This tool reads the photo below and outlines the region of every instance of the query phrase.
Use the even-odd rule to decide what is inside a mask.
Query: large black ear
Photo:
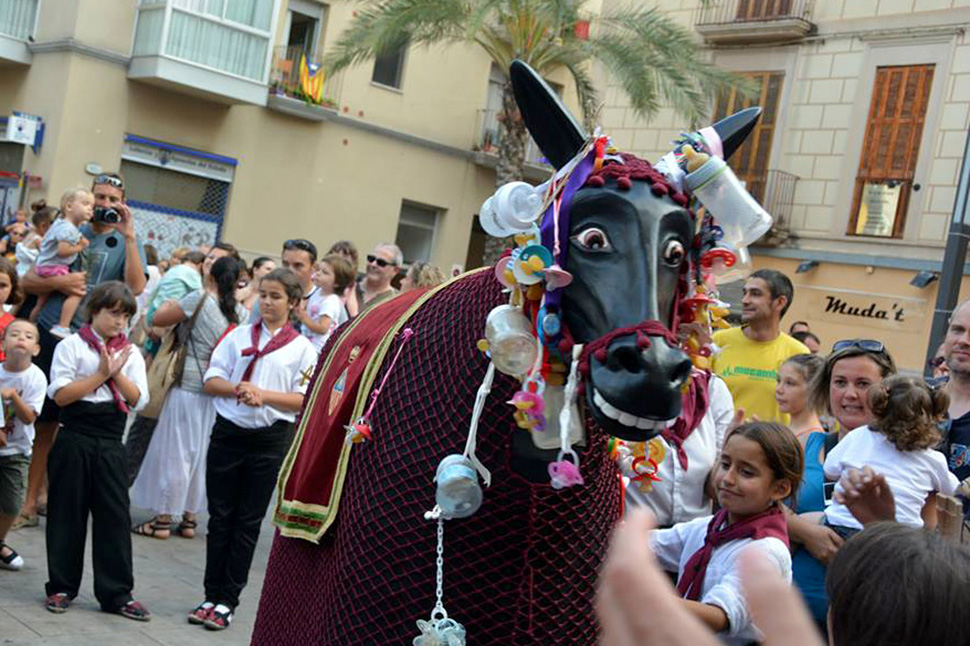
[[[740,111],[717,122],[712,127],[721,138],[724,158],[726,161],[741,146],[747,137],[753,130],[761,115],[762,111],[761,107],[751,107]]]
[[[510,76],[515,98],[527,129],[545,156],[556,169],[561,168],[577,154],[586,140],[586,134],[582,127],[564,106],[557,95],[537,73],[527,64],[520,60],[514,60],[510,67]]]

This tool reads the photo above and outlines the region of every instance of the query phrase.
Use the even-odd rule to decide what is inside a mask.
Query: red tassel
[[[593,354],[595,359],[600,363],[605,363],[608,357],[607,351],[606,347],[600,347],[595,350]]]

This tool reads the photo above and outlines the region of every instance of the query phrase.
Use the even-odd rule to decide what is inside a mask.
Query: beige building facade
[[[17,206],[41,197],[56,203],[67,188],[88,184],[99,171],[122,170],[141,235],[165,254],[175,247],[227,240],[250,256],[278,254],[284,240],[300,237],[314,241],[322,253],[336,240],[352,239],[364,255],[379,241],[398,241],[408,262],[427,260],[449,271],[479,261],[482,233],[475,230],[475,213],[494,188],[495,95],[500,88],[488,57],[476,48],[409,49],[354,67],[324,82],[322,101],[309,100],[300,79],[302,59],[314,65],[352,19],[355,3],[342,0],[327,4],[313,0],[4,0],[0,5],[0,209],[6,222]]]
[[[760,90],[754,98],[720,97],[716,110],[720,115],[753,103],[765,106],[762,125],[731,165],[777,220],[767,244],[752,249],[754,267],[772,267],[786,272],[796,285],[796,298],[786,321],[807,320],[826,346],[842,338],[870,337],[884,340],[903,369],[922,372],[946,237],[952,212],[970,113],[970,0],[716,0],[705,8],[695,0],[659,0],[658,5],[695,32],[698,42],[718,65],[749,75]],[[619,146],[655,160],[668,150],[668,143],[689,126],[667,108],[647,124],[633,115],[618,88],[608,87],[601,122]]]

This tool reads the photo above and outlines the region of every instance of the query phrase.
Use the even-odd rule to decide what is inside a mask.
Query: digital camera
[[[121,213],[112,207],[101,207],[99,206],[94,208],[93,213],[92,220],[96,222],[111,224],[121,223]]]

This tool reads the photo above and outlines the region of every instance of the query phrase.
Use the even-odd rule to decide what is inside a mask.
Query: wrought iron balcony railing
[[[754,42],[776,42],[797,40],[814,32],[815,26],[811,18],[815,0],[717,0],[698,8],[695,18],[695,28],[710,44],[740,44]]]
[[[751,177],[746,180],[746,188],[773,217],[774,221],[772,228],[757,244],[775,246],[787,240],[790,234],[790,230],[795,190],[799,177],[791,173],[776,169],[770,169],[762,175]]]
[[[320,60],[306,54],[301,46],[281,46],[274,49],[273,61],[270,74],[270,92],[274,94],[300,100],[308,104],[326,107],[336,107],[338,100],[338,89],[333,79],[323,78],[322,91],[316,96],[313,77],[304,81],[301,70],[305,56],[309,74],[313,73],[315,67],[320,65]],[[316,69],[315,74],[323,74],[322,69]]]

